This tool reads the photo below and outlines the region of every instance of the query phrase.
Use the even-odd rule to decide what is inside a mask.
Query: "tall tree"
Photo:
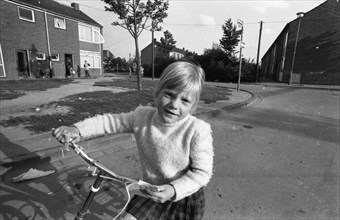
[[[111,25],[119,26],[127,30],[131,35],[134,39],[135,43],[137,66],[137,81],[138,91],[142,90],[140,75],[141,64],[140,53],[139,49],[138,38],[144,29],[148,29],[152,26],[152,22],[157,23],[163,22],[163,19],[167,17],[167,11],[169,4],[168,0],[149,0],[145,1],[137,0],[102,0],[110,6],[105,6],[105,11],[111,11],[118,15],[118,21],[114,21]]]
[[[165,49],[167,53],[167,57],[169,57],[169,53],[176,47],[175,45],[177,41],[175,41],[172,34],[167,30],[164,33],[164,37],[161,37],[160,39],[160,43],[164,49]]]
[[[236,29],[236,25],[233,25],[233,24],[230,18],[224,23],[226,24],[222,25],[223,35],[222,39],[220,39],[220,45],[225,52],[227,53],[228,57],[230,57],[234,55],[236,46],[237,46],[240,40],[241,31]]]

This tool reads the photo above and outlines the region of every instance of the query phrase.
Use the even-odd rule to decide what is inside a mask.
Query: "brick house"
[[[317,7],[303,14],[299,17],[287,24],[263,57],[261,66],[262,72],[260,77],[286,83],[317,84],[340,84],[340,4],[339,0],[328,0]],[[293,59],[294,55],[295,50],[295,59]]]
[[[164,48],[162,47],[161,43],[156,40],[154,40],[154,58],[164,56],[168,56],[172,57],[176,59],[180,59],[184,57],[185,55],[185,50],[183,49],[176,48],[176,47],[169,52]],[[151,43],[145,47],[141,52],[141,64],[143,65],[148,64],[146,65],[151,65],[152,63],[152,43]]]
[[[1,0],[0,3],[0,72],[0,78],[11,79],[18,79],[28,77],[48,77],[61,78],[65,77],[67,65],[71,65],[76,70],[78,65],[82,68],[82,75],[84,75],[83,63],[86,59],[90,64],[90,71],[91,75],[97,75],[102,74],[102,55],[103,47],[102,26],[79,10],[79,5],[73,2],[71,7],[60,4],[52,0]]]
[[[110,50],[103,50],[103,59],[109,58],[113,58],[114,56],[111,52]]]

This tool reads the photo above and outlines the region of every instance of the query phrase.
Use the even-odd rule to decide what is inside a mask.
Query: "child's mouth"
[[[176,114],[170,111],[165,109],[165,112],[170,115],[177,116]]]

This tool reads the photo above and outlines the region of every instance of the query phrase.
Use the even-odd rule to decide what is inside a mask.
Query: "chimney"
[[[75,10],[79,11],[79,4],[77,3],[71,3],[71,7],[75,9],[73,10]]]

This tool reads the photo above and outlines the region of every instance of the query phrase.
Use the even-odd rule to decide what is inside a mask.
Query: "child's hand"
[[[56,129],[53,129],[52,133],[57,140],[61,143],[66,144],[70,142],[71,140],[75,142],[76,143],[80,141],[80,135],[79,130],[75,127],[62,126]]]
[[[158,191],[152,188],[147,188],[149,187],[144,188],[142,191],[147,197],[157,202],[162,203],[169,201],[175,196],[175,190],[172,185],[166,184],[168,185],[164,185],[158,186]]]

